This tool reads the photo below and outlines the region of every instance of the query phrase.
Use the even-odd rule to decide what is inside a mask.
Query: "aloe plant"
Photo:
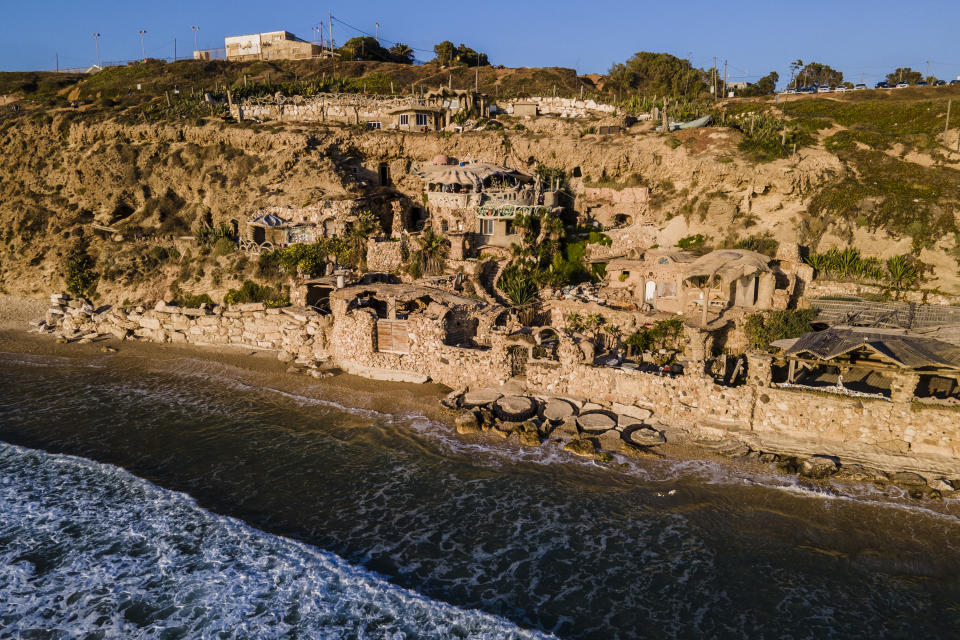
[[[900,256],[895,256],[887,260],[886,266],[887,274],[887,280],[891,287],[899,291],[912,286],[918,282],[920,274],[913,260],[908,256],[902,255]]]

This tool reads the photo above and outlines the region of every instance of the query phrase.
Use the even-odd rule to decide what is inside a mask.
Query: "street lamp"
[[[100,33],[96,32],[92,34],[95,39],[96,56],[97,60],[97,65],[98,69],[102,68],[101,63],[99,51],[99,41]]]
[[[145,53],[144,36],[147,32],[146,30],[142,29],[138,31],[138,32],[140,36],[143,61],[144,63],[146,60]]]
[[[197,26],[191,26],[191,28],[194,33],[195,46],[194,51],[196,52],[198,49],[197,39],[198,37],[199,27]]]

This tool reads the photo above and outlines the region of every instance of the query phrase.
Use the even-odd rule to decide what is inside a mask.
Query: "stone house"
[[[389,128],[398,130],[424,132],[441,130],[445,125],[445,110],[438,107],[423,105],[405,105],[388,111],[386,115],[390,120]],[[367,125],[377,129],[382,128],[382,121],[369,121]]]
[[[438,156],[429,164],[422,165],[415,173],[423,182],[429,223],[435,232],[446,236],[451,242],[451,258],[458,259],[482,253],[505,254],[511,245],[520,241],[520,235],[513,229],[513,221],[517,215],[559,211],[557,191],[544,188],[533,176],[498,165],[485,162],[455,163],[445,156]]]
[[[287,31],[276,31],[262,33],[225,37],[226,60],[233,61],[271,60],[288,59],[303,59],[321,56],[322,49],[319,45],[308,42]]]
[[[323,238],[340,237],[348,233],[359,212],[371,204],[364,198],[329,199],[306,207],[273,206],[260,209],[245,224],[244,232],[241,238],[241,245],[271,245],[275,248],[297,243],[311,243]]]
[[[685,272],[689,265],[697,259],[693,254],[679,249],[651,249],[644,252],[640,258],[620,258],[610,261],[607,266],[607,286],[612,289],[626,289],[645,306],[653,310],[669,313],[683,313],[685,309],[685,301],[683,297]]]

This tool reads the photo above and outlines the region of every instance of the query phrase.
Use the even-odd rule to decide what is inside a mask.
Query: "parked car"
[[[949,85],[960,85],[960,79],[956,79],[949,82]]]
[[[836,93],[837,92],[845,92],[848,90],[846,86],[840,85],[835,88]]]
[[[881,81],[877,83],[876,82],[875,87],[877,89],[884,89],[891,88],[889,84],[885,81]]]
[[[866,90],[867,88],[866,84],[862,83],[859,83],[854,86],[854,90]]]
[[[920,87],[924,87],[929,86],[929,83],[925,81],[918,81],[915,86]]]
[[[932,86],[944,86],[947,84],[946,81],[942,80],[936,80],[933,84]]]
[[[827,84],[819,87],[818,86],[817,93],[828,93],[832,91],[831,86],[830,88]]]
[[[908,88],[909,86],[909,84],[905,82],[901,82],[897,84],[895,88],[899,89],[902,88]]]

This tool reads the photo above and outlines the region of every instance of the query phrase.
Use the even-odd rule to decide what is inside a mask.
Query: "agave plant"
[[[817,272],[824,274],[828,273],[829,265],[829,258],[826,254],[814,253],[810,253],[804,260]]]
[[[847,278],[855,273],[856,267],[860,260],[860,252],[856,249],[852,247],[848,247],[838,252],[837,251],[835,261],[837,275],[842,278]]]
[[[919,281],[920,274],[911,256],[901,255],[888,259],[886,264],[887,280],[890,286],[899,291],[913,286]]]
[[[498,283],[500,289],[512,305],[517,308],[529,306],[537,300],[538,288],[534,275],[518,265],[512,265],[503,271]]]

